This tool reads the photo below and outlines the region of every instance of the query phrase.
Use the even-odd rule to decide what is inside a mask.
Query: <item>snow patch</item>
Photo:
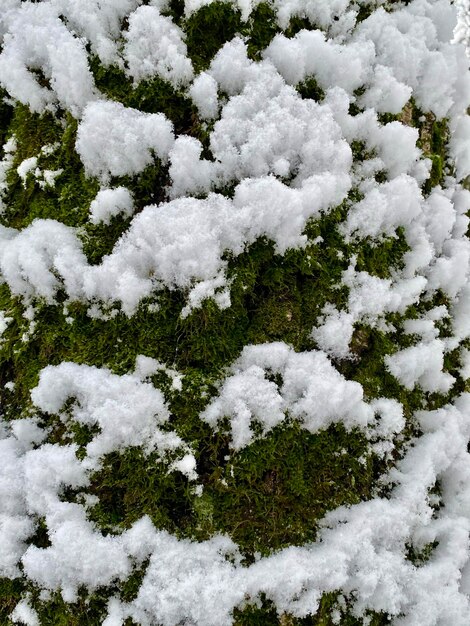
[[[151,114],[128,108],[117,102],[100,100],[90,103],[85,109],[77,134],[76,149],[85,167],[86,173],[100,178],[105,182],[112,176],[136,175],[153,162],[154,156],[166,161],[174,142],[173,125],[162,113]]]

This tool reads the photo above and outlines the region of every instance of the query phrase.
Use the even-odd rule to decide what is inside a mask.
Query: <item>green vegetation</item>
[[[400,121],[410,126],[417,128],[419,132],[418,146],[423,152],[423,156],[431,160],[431,174],[429,178],[425,183],[423,190],[425,194],[429,194],[434,187],[443,182],[444,173],[444,166],[447,161],[446,146],[449,136],[448,121],[445,119],[439,120],[431,113],[423,114],[412,98],[406,106],[399,117]]]

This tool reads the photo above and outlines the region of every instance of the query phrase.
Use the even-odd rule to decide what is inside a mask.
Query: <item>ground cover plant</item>
[[[447,0],[83,0],[1,1],[0,21],[0,624],[129,626],[330,625],[467,626],[470,622],[470,244],[468,236],[470,201],[470,77],[467,53],[470,18],[466,3]]]

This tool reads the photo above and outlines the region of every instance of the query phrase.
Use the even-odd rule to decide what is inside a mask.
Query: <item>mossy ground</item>
[[[357,268],[385,279],[399,263],[406,247],[402,233],[379,244],[346,244],[337,230],[354,195],[347,202],[306,227],[309,243],[305,249],[277,256],[270,241],[259,240],[237,258],[228,258],[232,306],[222,312],[210,301],[183,320],[180,315],[185,294],[169,291],[160,292],[156,311],[145,301],[131,319],[120,313],[107,321],[89,318],[86,305],[72,302],[64,309],[36,301],[35,327],[29,335],[30,323],[24,316],[24,305],[1,284],[0,307],[11,320],[0,345],[0,402],[7,420],[29,415],[32,409],[29,395],[43,366],[68,361],[106,367],[121,375],[132,369],[138,354],[154,357],[179,370],[184,376],[182,393],[172,394],[164,377],[155,381],[164,388],[171,411],[171,425],[195,450],[204,495],[198,497],[186,479],[178,472],[168,473],[158,460],[135,449],[109,455],[92,479],[91,490],[101,501],[90,510],[90,517],[105,533],[122,531],[146,513],[156,526],[201,541],[216,533],[227,533],[239,544],[248,564],[256,552],[267,554],[288,545],[299,545],[315,539],[318,521],[329,509],[370,498],[377,488],[376,480],[385,469],[384,463],[369,453],[364,435],[336,426],[312,435],[290,421],[239,453],[230,453],[227,434],[214,432],[198,418],[226,368],[247,344],[283,340],[298,350],[315,349],[310,332],[327,301],[344,309],[348,291],[336,287],[353,254],[357,255]],[[1,222],[9,227],[24,228],[36,218],[55,219],[79,229],[90,264],[99,262],[111,249],[130,223],[128,219],[115,218],[108,227],[90,225],[88,207],[99,188],[98,180],[87,178],[74,147],[77,123],[69,114],[38,116],[19,104],[0,103],[0,145],[14,133],[18,145]],[[206,69],[220,46],[239,32],[247,39],[250,56],[256,60],[278,30],[270,5],[261,3],[246,24],[228,3],[214,3],[185,19],[181,0],[172,0],[169,13],[186,30],[188,50],[196,70]],[[362,383],[367,399],[384,395],[401,401],[413,432],[412,412],[423,405],[439,407],[448,399],[402,388],[384,367],[384,357],[410,341],[400,333],[400,317],[393,316],[396,334],[386,334],[370,327],[357,327],[351,344],[356,359],[335,364],[346,377]],[[132,86],[118,68],[103,68],[95,58],[91,64],[98,88],[113,99],[148,112],[163,111],[175,124],[175,131],[198,137],[208,151],[207,131],[187,97],[159,79]],[[117,591],[125,600],[135,596],[143,571],[139,571],[116,589],[105,589],[68,606],[57,593],[48,601],[39,602],[37,589],[18,580],[0,579],[0,624],[10,623],[7,617],[26,588],[30,591],[43,625],[99,625],[104,617],[107,598]],[[446,124],[427,117],[425,122],[412,102],[402,120],[420,128],[421,148],[432,161],[432,174],[425,191],[442,181],[445,159]],[[302,620],[279,615],[267,602],[234,612],[235,625],[330,626],[335,595],[327,595],[316,615]],[[166,199],[167,169],[157,160],[138,176],[112,180],[112,184],[124,184],[133,192],[137,209]],[[40,169],[63,169],[54,187],[41,189],[30,175],[24,185],[15,170],[22,160],[37,155]],[[50,441],[74,441],[84,446],[89,433],[73,425],[66,429],[49,416],[42,416],[51,429]],[[321,100],[324,95],[312,77],[298,88],[302,96]],[[296,17],[287,32],[293,35],[308,23]],[[41,146],[58,143],[58,147],[51,155],[40,155]],[[47,542],[47,533],[38,532],[31,540],[39,546]],[[363,623],[344,612],[342,624],[352,626]],[[376,626],[388,623],[388,616],[374,615],[370,623]],[[449,356],[446,365],[457,376],[457,356]],[[410,308],[405,317],[418,315],[417,308]],[[6,381],[15,383],[14,390],[4,388]]]

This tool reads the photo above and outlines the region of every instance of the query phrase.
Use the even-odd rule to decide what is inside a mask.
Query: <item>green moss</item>
[[[324,100],[325,94],[324,90],[320,86],[314,76],[309,77],[298,85],[297,86],[297,90],[301,97],[305,99],[312,99],[319,103]]]
[[[96,591],[92,596],[83,591],[80,592],[78,601],[73,603],[65,603],[59,593],[52,594],[51,600],[45,602],[41,602],[37,600],[34,604],[41,625],[66,626],[100,626],[103,622],[107,613],[106,609],[108,600],[112,587],[111,590],[104,591],[100,590]]]
[[[439,184],[443,184],[444,172],[444,165],[447,159],[446,147],[449,134],[447,120],[436,120],[432,115],[427,115],[427,122],[423,127],[420,138],[421,146],[423,148],[425,155],[431,159],[432,165],[430,178],[426,181],[424,189],[426,193],[430,193],[432,189]]]
[[[134,85],[122,70],[114,66],[105,67],[100,64],[98,59],[94,57],[90,64],[97,86],[106,96],[127,106],[148,113],[163,113],[171,120],[177,134],[191,134],[191,130],[195,122],[193,109],[191,101],[182,91],[176,89],[168,82],[158,77],[142,81]]]
[[[87,306],[77,303],[69,305],[65,312],[59,307],[42,305],[37,308],[34,333],[27,342],[22,339],[30,324],[23,318],[23,308],[18,299],[11,300],[7,286],[0,286],[0,304],[14,320],[6,330],[0,356],[4,381],[13,380],[16,385],[14,392],[4,391],[6,402],[14,415],[23,406],[29,406],[29,391],[37,382],[39,371],[47,365],[69,360],[90,365],[107,366],[120,374],[132,369],[137,355],[144,354],[174,365],[183,371],[200,369],[204,377],[220,375],[221,370],[236,358],[247,342],[258,343],[281,340],[289,342],[296,350],[308,350],[315,346],[310,334],[325,304],[331,302],[341,309],[346,305],[347,290],[337,287],[353,253],[358,254],[358,269],[386,278],[392,267],[398,265],[405,246],[401,232],[377,246],[346,245],[336,228],[348,210],[346,203],[306,228],[310,242],[304,250],[292,250],[282,257],[276,254],[271,242],[260,240],[236,258],[229,259],[232,307],[222,311],[210,300],[184,320],[180,316],[185,294],[165,290],[158,295],[159,309],[150,313],[145,302],[131,319],[120,313],[108,321],[92,319],[87,315]],[[97,262],[109,251],[129,222],[118,217],[107,227],[88,227],[83,234],[86,251],[91,262]]]
[[[9,132],[9,128],[11,123],[11,119],[13,115],[13,107],[5,101],[6,96],[6,92],[0,88],[0,158],[3,158],[3,146],[6,142],[8,138]]]
[[[395,352],[403,346],[401,333],[387,333],[361,325],[357,325],[351,344],[351,349],[357,358],[352,361],[343,361],[337,365],[341,372],[346,378],[357,381],[363,386],[365,397],[369,399],[383,397],[395,398],[403,404],[405,416],[410,419],[415,410],[422,408],[424,398],[423,393],[418,387],[410,391],[405,389],[388,371],[384,362],[384,357]]]
[[[375,152],[367,150],[367,146],[365,141],[359,140],[354,140],[350,145],[354,161],[355,162],[361,162],[375,157],[376,156]]]
[[[439,541],[434,541],[425,545],[419,549],[415,548],[412,546],[408,546],[408,559],[417,567],[421,566],[428,562],[437,546],[439,545]]]
[[[358,7],[358,13],[356,17],[357,22],[360,22],[365,20],[373,13],[375,6],[371,3],[369,3],[365,4],[361,3]]]
[[[280,32],[276,19],[276,15],[269,3],[263,2],[258,5],[251,14],[248,24],[241,32],[248,38],[248,56],[255,61],[261,60],[261,54],[269,45],[274,36]]]
[[[297,421],[277,428],[269,434],[238,453],[231,455],[229,462],[212,465],[205,460],[205,485],[206,511],[210,503],[211,517],[207,529],[209,535],[216,531],[228,533],[249,558],[256,552],[263,554],[291,545],[298,545],[315,540],[318,522],[327,511],[344,504],[352,504],[368,497],[374,480],[372,461],[365,455],[367,444],[362,434],[353,432],[346,432],[342,426],[335,426],[314,435],[303,431]]]
[[[300,15],[294,15],[290,20],[287,29],[284,30],[284,35],[289,38],[293,38],[296,34],[302,30],[312,30],[313,25],[308,18]]]
[[[254,9],[246,23],[242,20],[240,11],[227,2],[215,2],[201,8],[182,22],[186,35],[186,40],[188,55],[191,59],[196,72],[206,70],[215,55],[226,42],[230,41],[237,35],[242,36],[247,43],[248,55],[252,60],[260,60],[262,51],[268,46],[272,39],[280,30],[276,22],[275,12],[268,2],[262,2]]]
[[[46,522],[44,518],[40,518],[35,521],[35,531],[33,535],[29,538],[27,542],[29,545],[33,545],[39,548],[48,548],[51,544],[48,533]]]
[[[22,580],[18,578],[14,579],[4,578],[0,578],[0,624],[10,624],[9,616],[23,595],[25,585]]]
[[[242,609],[235,609],[234,614],[234,626],[277,626],[279,621],[276,609],[272,603],[263,598],[263,599],[259,601],[259,605],[250,604]]]
[[[224,43],[233,39],[241,30],[242,24],[240,11],[236,10],[228,3],[217,1],[201,8],[185,20],[184,28],[186,35],[186,42],[188,53],[197,72],[207,69],[212,59]]]
[[[33,156],[37,156],[42,146],[54,143],[61,140],[63,132],[57,119],[50,113],[45,113],[41,115],[31,112],[27,106],[18,102],[11,113],[11,120],[9,128],[9,135],[15,134],[17,142],[17,147],[14,158],[14,165],[17,166],[23,160]]]
[[[292,622],[292,625],[297,624],[300,626],[335,626],[335,622],[332,616],[334,610],[339,610],[341,616],[340,621],[341,626],[361,626],[365,623],[363,619],[354,617],[349,608],[339,605],[337,593],[332,592],[324,595],[321,600],[319,609],[315,615]],[[367,622],[369,626],[384,626],[390,623],[390,619],[385,614],[368,611],[367,616],[370,621]],[[287,622],[285,626],[291,626]]]
[[[405,236],[404,228],[398,228],[394,237],[389,237],[384,239],[379,243],[370,241],[368,239],[361,241],[361,244],[354,247],[354,252],[357,258],[356,271],[364,271],[374,276],[384,279],[390,278],[393,270],[402,269],[403,265],[403,256],[409,249]]]
[[[423,186],[424,193],[428,195],[435,186],[443,183],[445,165],[448,161],[447,148],[447,143],[449,138],[448,119],[437,119],[433,113],[424,113],[417,105],[412,97],[398,118],[404,123],[418,129],[419,135],[417,145],[423,152],[423,156],[431,159],[431,171],[430,176]]]
[[[155,455],[145,456],[139,449],[130,449],[120,454],[114,453],[106,457],[99,472],[93,475],[89,492],[99,496],[99,503],[91,509],[89,516],[105,533],[118,532],[129,527],[144,515],[148,515],[157,528],[166,529],[178,536],[201,540],[207,539],[215,533],[229,534],[250,560],[255,552],[266,553],[293,544],[299,545],[315,539],[318,521],[326,511],[344,504],[353,504],[369,496],[379,467],[367,453],[367,442],[362,434],[345,431],[342,426],[335,426],[316,434],[307,433],[295,422],[277,428],[271,433],[240,452],[230,454],[227,435],[212,434],[206,425],[199,426],[201,439],[192,440],[204,493],[198,497],[185,477],[178,472],[168,473],[168,464],[160,462]]]
[[[430,190],[434,187],[442,182],[443,178],[444,159],[440,155],[436,154],[432,154],[430,157],[432,162],[432,165],[430,177],[426,183],[426,190]]]
[[[334,593],[324,595],[321,601],[319,610],[314,616],[310,616],[306,618],[291,622],[292,626],[336,626],[337,622],[333,619],[332,612],[339,609],[337,599],[337,595]],[[361,626],[365,623],[364,619],[355,617],[349,609],[340,608],[340,626]],[[391,623],[390,619],[386,614],[369,611],[365,613],[369,621],[367,621],[368,626],[385,626]],[[285,626],[291,626],[287,621]]]
[[[97,181],[86,177],[83,166],[74,148],[77,128],[77,123],[71,115],[66,115],[63,126],[50,114],[39,115],[30,112],[27,107],[17,104],[14,110],[10,131],[16,137],[17,145],[13,166],[8,175],[7,181],[9,186],[5,199],[6,210],[2,217],[3,222],[12,227],[23,228],[30,224],[34,219],[53,219],[58,220],[69,226],[77,226],[83,224],[88,218],[89,205],[99,189]],[[55,186],[42,188],[36,183],[33,175],[29,175],[24,185],[15,169],[23,160],[34,156],[38,158],[38,167],[43,170],[63,170],[56,180]],[[41,154],[41,147],[57,143],[59,148],[49,155]]]
[[[190,523],[192,514],[191,503],[191,489],[186,478],[179,472],[168,473],[168,467],[160,461],[156,455],[145,456],[140,449],[129,449],[121,454],[113,453],[107,456],[103,461],[101,470],[92,476],[89,493],[99,496],[99,502],[90,512],[89,518],[96,522],[105,533],[114,532],[118,529],[128,528],[144,515],[148,515],[157,528],[163,528],[180,535]]]
[[[142,566],[135,568],[133,572],[126,581],[123,582],[120,586],[120,596],[123,602],[130,602],[134,600],[137,596],[148,566],[148,560],[146,560]]]
[[[338,622],[333,619],[332,613],[339,610],[337,593],[327,593],[322,597],[318,611],[313,615],[303,618],[296,618],[287,614],[278,615],[273,604],[263,597],[257,605],[252,604],[242,609],[234,610],[234,626],[337,626]],[[365,622],[360,618],[355,618],[350,611],[342,607],[340,611],[340,626],[362,626]],[[378,613],[368,612],[369,626],[385,626],[391,622],[387,615]]]

